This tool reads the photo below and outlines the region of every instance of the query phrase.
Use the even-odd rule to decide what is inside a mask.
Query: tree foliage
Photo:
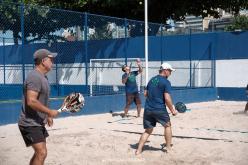
[[[18,45],[18,40],[23,39],[25,44],[36,41],[36,40],[57,41],[58,39],[62,40],[65,39],[61,36],[59,36],[52,34],[54,33],[62,28],[67,28],[71,26],[78,26],[82,25],[83,15],[82,13],[68,12],[62,12],[45,6],[41,7],[35,4],[31,5],[23,5],[17,1],[16,3],[7,2],[0,6],[0,29],[4,33],[9,30],[13,32],[14,43]],[[23,22],[24,27],[22,32],[21,22]],[[24,36],[21,35],[24,33]]]
[[[232,24],[227,26],[226,28],[225,26],[225,30],[228,31],[243,30],[248,30],[248,16],[243,15],[241,16],[236,16],[234,19]]]
[[[219,0],[166,0],[148,0],[149,22],[165,23],[166,19],[170,17],[176,20],[182,20],[186,14],[190,14],[204,17],[210,15],[215,17],[219,17],[219,14],[216,9],[221,9],[229,11],[235,15],[239,13],[240,9],[248,9],[248,0],[231,0],[227,1]],[[48,0],[43,1],[39,0],[25,0],[26,3],[35,3],[41,5],[46,5],[57,8],[73,10],[73,11],[88,12],[102,15],[106,15],[124,18],[139,20],[144,20],[144,0],[70,0]]]
[[[0,7],[0,29],[4,32],[8,30],[12,31],[15,39],[15,44],[19,44],[17,40],[21,38],[21,20],[24,19],[24,35],[25,43],[31,42],[37,40],[46,39],[55,41],[60,37],[58,36],[51,34],[62,28],[67,28],[73,26],[77,26],[82,27],[84,17],[82,13],[63,12],[48,8],[54,8],[93,13],[101,15],[106,15],[137,20],[144,20],[144,0],[13,0],[4,0]],[[148,0],[148,12],[149,22],[166,23],[167,18],[171,18],[175,20],[183,20],[186,14],[190,14],[198,16],[210,16],[219,17],[219,13],[217,12],[217,8],[232,12],[236,17],[241,9],[248,9],[248,0],[231,0],[227,1],[219,0],[177,0],[173,1],[169,0]],[[137,24],[136,26],[132,27],[131,32],[137,35],[143,35],[144,31],[139,29],[144,29],[144,24]],[[90,22],[92,27],[106,27],[107,21],[103,20],[100,25],[98,20]],[[155,34],[158,28],[154,28],[150,32]],[[24,10],[20,4],[22,1],[26,6]],[[123,22],[119,23],[123,25]]]

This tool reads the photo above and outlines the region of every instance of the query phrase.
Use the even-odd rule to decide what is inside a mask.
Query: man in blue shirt
[[[141,136],[140,138],[138,147],[135,153],[137,155],[141,153],[144,145],[153,130],[153,127],[155,127],[157,122],[161,124],[164,128],[164,136],[166,143],[166,149],[168,153],[171,150],[172,136],[171,124],[169,115],[167,111],[166,106],[168,107],[172,114],[172,115],[176,115],[178,111],[174,108],[170,94],[171,94],[171,84],[169,80],[166,79],[171,75],[171,72],[176,70],[171,67],[171,65],[167,63],[163,63],[160,68],[159,73],[160,74],[154,77],[148,82],[147,87],[144,93],[144,94],[146,98],[144,114],[143,120],[143,124],[145,131]]]
[[[142,68],[141,63],[139,59],[137,59],[137,64],[139,69],[136,71],[131,71],[130,67],[129,67],[125,65],[122,66],[122,71],[125,72],[122,76],[122,83],[125,84],[126,98],[126,105],[124,109],[124,116],[128,116],[127,115],[130,105],[133,103],[131,102],[135,102],[135,103],[137,107],[137,117],[141,116],[140,115],[141,107],[141,101],[139,95],[138,88],[136,80],[136,76],[141,73],[142,73]]]

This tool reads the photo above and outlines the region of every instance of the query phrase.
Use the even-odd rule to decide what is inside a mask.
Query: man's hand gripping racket
[[[61,107],[61,108],[57,111],[61,113],[62,112],[68,112],[75,113],[81,110],[84,105],[85,101],[83,95],[80,93],[74,93],[76,92],[72,93],[65,98],[63,103]]]

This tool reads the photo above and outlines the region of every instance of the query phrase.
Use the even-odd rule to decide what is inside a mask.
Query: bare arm
[[[139,61],[137,61],[138,68],[139,68],[138,72],[141,73],[143,72],[143,67],[142,69],[141,62]]]
[[[177,109],[176,111],[173,105],[171,97],[169,93],[164,93],[165,102],[167,106],[173,115],[176,115],[177,113]]]
[[[130,77],[130,72],[126,72],[126,74],[127,74],[125,78],[122,79],[122,83],[125,84],[127,82],[129,75]],[[139,69],[138,73],[141,73],[142,71],[142,68],[140,67],[141,68],[141,72],[140,71]]]
[[[148,97],[148,91],[146,90],[144,90],[144,96],[147,97]]]
[[[122,83],[125,84],[127,82],[129,75],[130,74],[126,72],[126,74],[127,74],[125,78],[122,79]]]
[[[37,99],[38,97],[38,92],[32,90],[28,90],[27,93],[27,105],[31,107],[33,109],[37,111],[45,113],[50,117],[56,117],[58,115],[58,111],[49,109],[49,108],[44,105]]]

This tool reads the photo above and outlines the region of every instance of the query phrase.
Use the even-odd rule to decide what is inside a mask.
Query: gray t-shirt
[[[30,90],[38,92],[38,100],[44,105],[48,107],[49,106],[49,102],[50,88],[49,83],[47,77],[43,74],[36,70],[32,70],[28,75],[24,83],[23,90],[22,108],[19,121],[18,124],[22,126],[42,126],[46,124],[47,120],[47,114],[37,111],[33,109],[26,104],[27,90]]]

